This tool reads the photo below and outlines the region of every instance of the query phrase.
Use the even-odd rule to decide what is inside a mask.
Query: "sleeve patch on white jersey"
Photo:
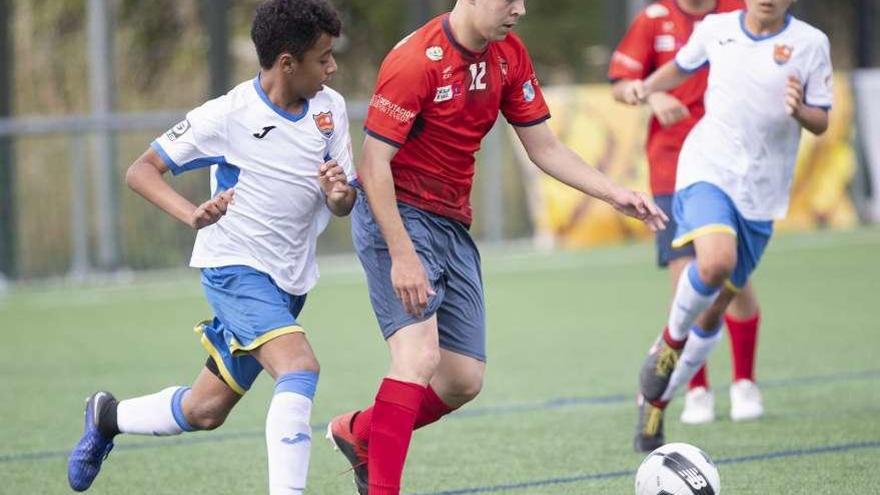
[[[332,136],[335,128],[332,111],[328,111],[315,114],[313,114],[313,118],[318,129],[324,137],[328,138]]]
[[[653,19],[668,16],[670,12],[666,7],[657,3],[655,3],[646,8],[645,13],[648,18]]]
[[[166,132],[166,136],[169,141],[173,142],[180,137],[190,130],[191,125],[188,119],[184,119],[173,127],[168,131]]]

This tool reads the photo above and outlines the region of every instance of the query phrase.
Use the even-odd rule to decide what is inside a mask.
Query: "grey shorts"
[[[480,255],[465,225],[449,218],[433,214],[403,203],[397,203],[403,222],[412,241],[434,291],[423,314],[418,317],[408,314],[395,293],[390,279],[391,261],[387,245],[372,214],[363,192],[359,190],[357,200],[352,213],[352,236],[355,249],[365,272],[372,306],[384,337],[389,338],[399,329],[437,315],[440,346],[444,349],[486,362],[486,330]]]

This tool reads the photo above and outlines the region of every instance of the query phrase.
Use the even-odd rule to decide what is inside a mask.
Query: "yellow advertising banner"
[[[645,109],[628,107],[613,101],[609,84],[547,87],[545,91],[553,116],[549,123],[558,136],[588,162],[618,182],[639,190],[648,190],[647,162],[644,147],[649,116]],[[835,102],[828,131],[818,138],[804,131],[792,191],[791,207],[787,218],[777,223],[777,229],[814,229],[824,227],[850,227],[857,223],[856,212],[847,190],[857,166],[851,137],[854,128],[852,94],[848,79],[839,74],[835,79]],[[517,155],[522,166],[536,238],[541,244],[571,248],[613,243],[633,239],[650,237],[650,232],[639,222],[619,215],[607,204],[589,197],[545,175],[532,165],[520,146]]]

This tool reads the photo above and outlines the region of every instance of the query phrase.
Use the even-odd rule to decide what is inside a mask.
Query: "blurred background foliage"
[[[212,89],[209,18],[226,8],[228,56],[226,88],[254,76],[259,68],[248,33],[257,0],[108,0],[113,60],[88,60],[87,37],[87,0],[1,0],[11,34],[12,117],[87,114],[92,110],[89,89],[90,64],[112,64],[114,112],[168,111],[183,113],[221,91]],[[9,193],[14,205],[12,244],[18,253],[10,271],[26,278],[65,273],[70,267],[70,254],[76,232],[68,210],[78,202],[89,211],[88,235],[92,261],[98,243],[94,178],[103,172],[94,167],[95,151],[88,141],[77,147],[70,134],[15,137],[11,175],[0,176],[0,194]],[[544,85],[591,82],[603,83],[610,54],[628,24],[629,1],[621,0],[527,0],[528,13],[516,29],[527,44]],[[344,28],[336,53],[340,69],[332,84],[352,102],[370,97],[377,69],[388,50],[427,19],[451,8],[455,0],[333,0],[343,16]],[[188,258],[194,233],[170,219],[125,188],[122,179],[125,169],[161,130],[117,133],[112,183],[116,184],[118,233],[123,266],[135,269],[183,265]],[[802,0],[795,5],[795,13],[830,33],[835,68],[845,70],[853,67],[856,56],[856,28],[860,5],[880,0]],[[515,167],[511,147],[502,144],[505,171],[501,186],[504,204],[503,238],[529,237],[533,228],[526,212],[522,179]],[[207,171],[198,171],[173,179],[175,188],[196,203],[209,195]],[[322,252],[336,252],[351,249],[346,221],[334,222],[320,241]],[[473,200],[477,211],[473,231],[479,239],[491,222],[481,196],[483,175],[478,173]],[[86,178],[74,176],[70,164],[78,159],[89,165]],[[351,122],[355,153],[359,152],[361,122]]]
[[[189,108],[207,96],[209,87],[207,62],[208,38],[204,24],[205,11],[213,6],[212,0],[117,0],[112,2],[115,42],[116,109],[120,111]],[[88,112],[88,104],[85,0],[14,0],[12,13],[15,53],[15,114],[58,114]],[[602,81],[610,52],[627,23],[623,0],[531,0],[527,2],[528,14],[517,30],[526,41],[545,83]],[[351,98],[366,98],[372,88],[375,72],[385,53],[425,18],[450,9],[454,0],[335,0],[344,20],[344,35],[337,52],[341,70],[333,84]],[[795,5],[796,12],[832,34],[836,67],[845,69],[852,65],[855,2],[845,0],[803,1]],[[234,0],[229,2],[231,27],[232,83],[251,77],[259,69],[249,38],[250,21],[258,0]]]

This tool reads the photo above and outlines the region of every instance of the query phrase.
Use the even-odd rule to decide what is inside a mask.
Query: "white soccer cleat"
[[[730,416],[733,421],[744,421],[757,419],[763,416],[764,411],[761,394],[759,389],[755,382],[745,379],[740,379],[731,385],[730,390],[730,395],[731,407]]]
[[[715,413],[714,409],[715,405],[714,396],[712,392],[705,387],[697,387],[688,391],[685,395],[685,403],[680,417],[680,421],[685,424],[696,425],[709,423],[715,420]]]

